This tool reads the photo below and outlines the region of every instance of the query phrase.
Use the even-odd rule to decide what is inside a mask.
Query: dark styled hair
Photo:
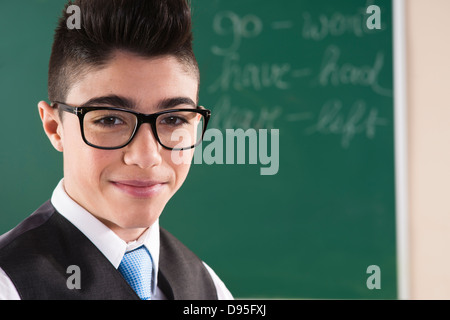
[[[199,79],[198,65],[192,49],[192,38],[190,5],[187,0],[76,0],[67,2],[56,29],[49,66],[48,85],[48,93],[50,101],[64,101],[72,85],[87,72],[105,67],[117,50],[122,50],[144,57],[151,58],[166,55],[173,55],[185,67],[188,72],[192,72]],[[68,27],[67,20],[73,13],[67,13],[67,8],[71,5],[77,5],[80,9],[80,29]]]

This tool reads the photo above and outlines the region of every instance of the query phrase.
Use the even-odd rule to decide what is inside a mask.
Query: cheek
[[[167,151],[169,150],[164,151],[163,157],[166,163],[171,167],[173,172],[175,176],[175,180],[176,190],[180,187],[186,178],[190,168],[193,155],[193,149],[182,151]]]
[[[115,162],[115,158],[117,158],[117,152],[92,148],[84,143],[81,138],[77,139],[66,139],[64,150],[64,174],[65,178],[69,177],[79,185],[86,189],[93,187],[97,187],[103,175]]]

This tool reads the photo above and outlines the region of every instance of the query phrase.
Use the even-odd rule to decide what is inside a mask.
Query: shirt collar
[[[125,253],[138,247],[144,245],[149,251],[152,257],[153,267],[152,291],[155,292],[157,284],[157,278],[159,262],[159,249],[160,245],[159,236],[159,220],[156,220],[154,224],[147,229],[137,240],[127,243],[119,237],[110,229],[99,220],[73,200],[65,191],[62,179],[54,190],[51,198],[51,202],[57,211],[68,220],[76,227],[97,247],[117,270]]]

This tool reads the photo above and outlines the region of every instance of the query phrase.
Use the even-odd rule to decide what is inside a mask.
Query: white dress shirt
[[[158,220],[143,233],[137,240],[127,243],[119,237],[110,229],[68,196],[63,187],[63,180],[61,180],[55,189],[51,198],[51,202],[55,209],[76,227],[98,248],[117,270],[125,253],[142,245],[146,246],[152,257],[153,266],[152,283],[152,300],[166,300],[166,298],[157,285],[159,261],[160,238],[159,235],[159,222]],[[20,297],[13,283],[3,270],[0,267],[0,300],[20,300]],[[216,288],[219,300],[230,300],[234,298],[229,291],[213,270],[203,262],[211,276]]]

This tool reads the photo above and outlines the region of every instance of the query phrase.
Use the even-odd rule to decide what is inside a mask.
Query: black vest
[[[87,237],[66,219],[48,201],[15,228],[0,237],[0,266],[10,278],[22,299],[50,299],[54,300],[71,299],[96,299],[135,300],[139,298],[119,272]],[[160,227],[160,254],[158,278],[158,286],[169,299],[191,299],[196,300],[217,299],[217,292],[210,275],[199,258],[166,230]],[[79,267],[81,289],[69,289],[68,280],[73,271],[67,270],[72,264]]]

